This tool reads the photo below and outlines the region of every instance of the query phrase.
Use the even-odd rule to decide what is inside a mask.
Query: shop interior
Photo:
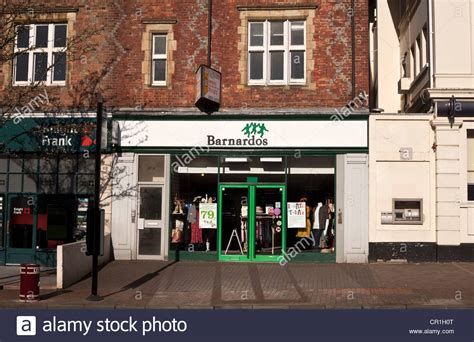
[[[172,203],[171,210],[171,248],[195,252],[216,252],[218,247],[217,238],[217,228],[201,228],[200,223],[200,208],[204,204],[217,203],[219,183],[244,184],[250,177],[259,184],[286,184],[286,203],[303,203],[299,222],[293,222],[289,216],[284,223],[281,208],[283,201],[281,188],[255,188],[255,229],[252,239],[256,255],[281,255],[283,244],[283,229],[286,236],[286,253],[291,247],[299,246],[299,253],[334,253],[335,237],[335,157],[247,157],[198,157],[187,164],[175,168],[172,173],[171,184]],[[245,255],[249,249],[248,213],[248,188],[230,187],[224,189],[222,193],[222,231],[221,255]],[[304,239],[305,243],[297,243]]]

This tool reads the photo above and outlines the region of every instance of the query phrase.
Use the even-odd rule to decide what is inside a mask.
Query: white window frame
[[[266,60],[267,62],[268,50],[266,49],[267,43],[267,26],[265,21],[253,21],[248,23],[248,54],[247,58],[248,68],[248,83],[255,85],[265,85],[266,83],[267,65]],[[255,79],[251,81],[250,74],[250,52],[263,52],[263,66],[262,79],[260,80]],[[251,38],[250,32],[251,32],[251,24],[263,24],[263,42],[262,46],[251,46],[250,42]]]
[[[248,71],[247,73],[248,85],[302,85],[306,84],[307,75],[306,62],[307,64],[306,28],[306,19],[295,19],[293,20],[264,20],[248,21],[248,45],[247,61]],[[280,51],[284,53],[283,80],[270,80],[271,66],[271,61],[270,54],[274,51]],[[291,53],[301,51],[304,53],[304,77],[301,79],[295,79],[291,77]],[[263,52],[263,78],[259,80],[249,78],[251,74],[250,61],[250,54],[253,52]],[[271,21],[283,22],[283,45],[271,45]],[[303,22],[303,45],[291,45],[291,28],[293,22]],[[250,42],[251,36],[251,24],[263,24],[263,46],[251,46]]]
[[[47,86],[65,86],[67,77],[67,57],[66,60],[66,71],[65,80],[55,81],[53,79],[54,67],[51,67],[53,63],[53,53],[67,53],[68,26],[67,23],[37,23],[39,24],[17,25],[16,30],[20,27],[29,27],[29,46],[26,48],[18,48],[18,36],[16,34],[14,51],[15,56],[21,53],[28,53],[28,81],[16,81],[16,57],[13,64],[12,83],[15,86],[28,86],[33,84],[36,82],[40,82]],[[47,53],[47,68],[46,81],[34,81],[34,53]],[[55,26],[63,25],[66,26],[66,47],[54,47],[54,40]],[[37,29],[40,26],[48,26],[48,43],[47,47],[35,48]]]
[[[290,21],[288,26],[289,30],[288,34],[289,46],[289,53],[288,60],[291,61],[291,54],[293,52],[303,51],[304,55],[304,67],[303,65],[304,74],[303,79],[295,79],[291,78],[291,62],[290,62],[288,66],[289,84],[302,84],[306,83],[306,65],[307,61],[306,50],[306,20],[293,20],[295,21]],[[291,32],[292,24],[299,21],[303,21],[303,39],[304,45],[291,45]]]
[[[156,32],[151,35],[152,40],[151,61],[151,86],[166,86],[168,77],[167,78],[168,66],[168,56],[167,58],[168,50],[168,34],[163,32]],[[156,81],[154,80],[155,70],[155,60],[165,60],[165,80],[160,80]],[[165,37],[165,54],[155,54],[155,37],[160,36]]]

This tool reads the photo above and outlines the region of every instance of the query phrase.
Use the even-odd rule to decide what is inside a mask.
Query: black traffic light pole
[[[94,217],[92,247],[92,273],[91,294],[87,299],[91,301],[99,301],[104,299],[98,295],[98,259],[100,251],[100,241],[101,239],[100,234],[101,230],[100,227],[101,221],[100,206],[101,164],[101,151],[103,108],[103,101],[101,96],[99,95],[97,106],[96,131],[96,140],[95,163],[94,197],[94,202],[93,213]]]

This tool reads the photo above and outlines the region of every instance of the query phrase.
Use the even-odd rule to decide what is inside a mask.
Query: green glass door
[[[24,262],[34,262],[36,245],[36,206],[34,205],[36,202],[36,197],[23,194],[21,195],[14,195],[8,196],[8,208],[6,243],[6,263],[18,264]]]
[[[250,261],[249,246],[249,206],[250,186],[245,184],[220,184],[218,208],[219,212],[218,217],[218,250],[219,260],[234,261]]]
[[[286,207],[286,195],[285,186],[281,185],[256,185],[254,188],[253,205],[255,209],[253,210],[254,214],[253,221],[254,225],[253,232],[253,252],[252,259],[258,261],[276,261],[282,254],[285,249],[286,235],[286,215],[286,210],[282,210]]]
[[[282,209],[286,207],[286,186],[279,184],[250,184],[240,183],[238,184],[221,184],[219,188],[219,216],[218,220],[219,234],[218,246],[219,260],[226,261],[272,261],[277,262],[285,249],[286,233],[286,211]]]

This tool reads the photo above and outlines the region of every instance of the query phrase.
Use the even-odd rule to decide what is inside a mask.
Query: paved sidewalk
[[[20,266],[0,266],[0,288],[7,289],[19,289],[20,275]],[[41,277],[40,285],[41,289],[48,290],[52,290],[56,289],[56,268],[46,267],[41,267],[40,273]]]
[[[474,308],[474,263],[416,264],[312,264],[294,263],[283,267],[277,264],[199,262],[115,261],[102,268],[99,277],[99,291],[105,300],[98,302],[90,302],[86,300],[90,290],[90,278],[82,281],[65,290],[42,290],[40,303],[18,303],[18,289],[6,288],[0,291],[0,308],[30,307],[35,308],[248,308],[401,308]]]

